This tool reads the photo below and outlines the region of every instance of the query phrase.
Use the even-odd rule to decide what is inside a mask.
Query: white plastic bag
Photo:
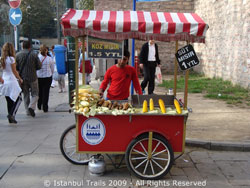
[[[155,74],[157,82],[157,83],[162,84],[162,77],[161,70],[159,66],[157,66],[156,69]]]

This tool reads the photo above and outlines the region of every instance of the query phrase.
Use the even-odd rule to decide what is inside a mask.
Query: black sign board
[[[197,57],[192,45],[189,44],[189,45],[184,46],[183,48],[179,49],[175,55],[178,63],[181,69],[182,70],[186,70],[191,68],[199,64],[199,62],[198,57]]]
[[[89,59],[90,58],[104,58],[121,59],[123,56],[123,41],[109,40],[91,37],[89,35],[87,40],[88,42],[87,51]]]

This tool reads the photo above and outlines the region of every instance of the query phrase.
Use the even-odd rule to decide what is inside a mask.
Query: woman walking
[[[2,77],[3,83],[0,87],[0,94],[5,96],[7,102],[8,116],[7,116],[9,123],[17,123],[16,119],[15,121],[15,116],[18,109],[20,105],[22,99],[21,98],[21,90],[19,83],[20,83],[21,85],[23,81],[19,75],[19,74],[16,69],[15,54],[14,46],[10,43],[5,43],[2,49],[2,56],[0,61],[3,69],[3,73]],[[18,84],[17,78],[19,82]]]
[[[54,70],[54,65],[53,61],[51,57],[47,56],[47,52],[48,52],[47,48],[45,45],[41,45],[40,48],[40,52],[38,56],[42,64],[42,68],[41,69],[37,71],[38,80],[39,90],[39,97],[37,106],[40,111],[42,107],[44,112],[48,112],[48,105],[50,88],[52,81],[52,77]]]

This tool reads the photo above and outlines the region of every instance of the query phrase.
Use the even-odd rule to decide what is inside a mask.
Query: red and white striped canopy
[[[61,22],[63,29],[64,36],[71,36],[76,37],[88,35],[100,38],[122,40],[132,38],[143,40],[147,40],[152,39],[160,41],[171,41],[180,40],[194,42],[205,42],[205,36],[208,26],[196,13],[179,13],[157,12],[129,11],[106,11],[84,10],[69,9],[61,18]]]

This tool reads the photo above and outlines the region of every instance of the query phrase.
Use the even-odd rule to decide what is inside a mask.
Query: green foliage
[[[9,34],[10,32],[11,26],[12,26],[9,21],[9,15],[8,17],[9,8],[10,8],[8,4],[8,1],[6,0],[0,0],[0,33],[3,34],[3,33],[5,34]]]
[[[94,10],[94,0],[79,0],[79,9],[88,10]]]
[[[31,35],[33,39],[34,38],[38,38],[42,36],[50,36],[56,33],[56,27],[55,29],[56,24],[54,20],[55,16],[55,7],[51,5],[51,1],[49,0],[38,1],[36,0],[26,0],[22,2],[20,7],[22,11],[23,17],[21,25],[22,29],[21,30],[21,35],[29,37],[27,36]]]
[[[204,96],[208,98],[222,100],[226,101],[229,104],[240,104],[242,103],[247,105],[250,106],[250,90],[245,89],[242,87],[238,85],[234,85],[229,81],[224,81],[220,78],[207,78],[202,75],[196,73],[196,74],[193,73],[189,75],[188,88],[188,92],[191,93],[202,93],[206,94]],[[184,91],[185,83],[185,76],[180,76],[182,77],[178,78],[177,85],[177,92],[182,92]],[[174,86],[174,81],[172,80],[163,80],[163,83],[159,86],[163,87],[168,88],[173,88]]]

